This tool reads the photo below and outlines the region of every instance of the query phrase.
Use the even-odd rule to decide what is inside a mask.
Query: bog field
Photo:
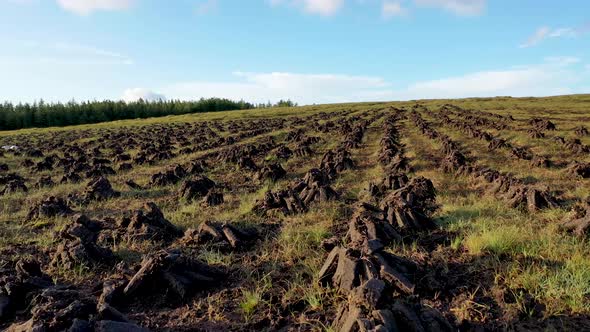
[[[17,331],[461,331],[590,330],[590,111],[590,94],[544,98],[498,98],[322,105],[229,111],[110,122],[91,125],[0,132],[0,330]]]

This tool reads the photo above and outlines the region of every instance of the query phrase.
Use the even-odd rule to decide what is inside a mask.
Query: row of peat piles
[[[355,167],[350,150],[359,147],[364,136],[366,129],[372,122],[376,120],[377,115],[367,120],[364,120],[357,117],[352,117],[346,120],[341,124],[340,131],[344,136],[344,140],[335,148],[326,152],[323,156],[318,168],[313,168],[308,171],[303,178],[295,181],[287,188],[282,190],[266,192],[264,198],[256,203],[254,210],[261,214],[271,214],[277,211],[281,212],[286,215],[293,214],[305,213],[313,202],[319,202],[333,200],[339,197],[338,193],[331,187],[331,184],[341,172]]]
[[[435,189],[431,181],[422,177],[408,178],[409,164],[400,140],[396,123],[403,116],[398,112],[386,119],[383,126],[384,133],[380,145],[379,160],[385,171],[385,176],[380,183],[370,185],[369,191],[375,201],[380,201],[379,207],[366,202],[358,203],[348,224],[348,230],[340,242],[329,254],[320,272],[319,279],[324,286],[336,288],[340,293],[347,296],[347,301],[338,308],[334,324],[337,329],[344,332],[361,331],[454,331],[452,324],[438,311],[425,305],[415,293],[416,284],[422,269],[419,264],[385,250],[387,246],[404,238],[413,238],[419,233],[435,228],[431,215],[436,210],[435,197]]]
[[[474,181],[487,184],[489,192],[506,201],[511,208],[526,208],[529,212],[533,213],[542,209],[551,209],[560,207],[564,205],[564,200],[551,191],[548,186],[527,184],[522,180],[515,177],[511,174],[503,173],[488,167],[478,165],[464,154],[459,144],[436,130],[415,111],[411,115],[411,119],[423,134],[430,139],[438,141],[442,146],[442,151],[445,156],[441,163],[441,168],[444,172],[457,175],[470,177]],[[584,236],[590,233],[590,197],[582,200],[576,199],[571,212],[560,224],[560,229],[566,232],[570,232],[578,236]],[[574,161],[566,170],[568,174],[584,178],[587,172],[590,177],[590,166]],[[535,119],[531,122],[539,131],[541,127],[547,130],[554,130],[555,125],[546,120]],[[450,124],[444,113],[440,115],[443,124]],[[476,133],[481,131],[474,130],[470,132]],[[462,125],[460,129],[466,129]],[[430,114],[436,116],[435,112]]]
[[[426,121],[422,118],[418,112],[415,111],[411,113],[411,119],[423,134],[430,139],[438,141],[442,146],[442,151],[445,156],[441,163],[441,168],[444,172],[458,175],[469,176],[474,180],[490,184],[490,192],[507,201],[508,205],[514,208],[521,207],[526,207],[530,212],[534,212],[544,208],[554,208],[559,206],[559,200],[545,187],[538,186],[527,184],[510,174],[506,174],[490,168],[478,165],[467,157],[461,150],[459,144],[454,141],[444,134],[440,133],[436,130]]]

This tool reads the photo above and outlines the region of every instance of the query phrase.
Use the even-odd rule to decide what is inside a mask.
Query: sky
[[[95,100],[177,99],[188,100],[211,97],[241,99],[255,103],[290,99],[300,104],[498,96],[543,96],[590,92],[590,0],[220,0],[0,0],[0,101],[31,102],[41,99],[51,102]]]

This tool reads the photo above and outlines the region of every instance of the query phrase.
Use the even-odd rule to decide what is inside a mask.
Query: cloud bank
[[[402,6],[401,2],[397,1],[389,1],[387,0],[383,2],[382,7],[382,16],[385,18],[389,18],[403,16],[407,15],[408,11],[407,9]]]
[[[285,5],[302,9],[306,12],[312,14],[316,14],[324,16],[329,16],[333,15],[337,12],[342,8],[344,4],[344,0],[269,0],[269,3],[274,6]]]
[[[487,0],[414,0],[415,4],[419,6],[435,8],[441,8],[448,11],[458,15],[463,15],[467,16],[478,15],[482,14],[486,10]]]
[[[552,29],[550,27],[546,26],[539,27],[526,41],[518,46],[521,48],[527,48],[535,46],[539,44],[545,40],[551,38],[575,38],[584,35],[590,31],[590,24],[586,24],[582,25],[575,28],[567,27]]]
[[[462,16],[473,16],[482,14],[485,10],[487,5],[487,0],[413,0],[414,7],[419,7],[440,9]],[[285,5],[301,9],[310,14],[316,14],[324,16],[333,16],[345,6],[345,0],[267,0],[272,6]],[[382,16],[386,18],[390,18],[394,16],[401,16],[407,14],[410,10],[405,7],[402,1],[384,0],[380,0]],[[372,2],[364,0],[356,0],[357,4],[367,4]]]
[[[167,98],[162,94],[157,93],[148,89],[140,88],[132,88],[124,91],[123,95],[120,99],[126,102],[133,102],[137,101],[141,99],[145,101],[163,101]]]
[[[363,5],[379,3],[381,7],[381,13],[384,18],[388,18],[405,15],[418,8],[430,8],[441,9],[462,16],[473,16],[483,14],[487,6],[487,0],[365,0],[256,0],[266,2],[273,6],[285,6],[298,9],[310,14],[325,16],[332,16],[339,12],[347,3],[354,2],[358,5]],[[65,10],[76,14],[85,16],[100,11],[118,11],[132,8],[139,0],[56,0],[57,4]],[[192,0],[187,2],[194,6],[194,12],[199,15],[209,14],[217,9],[221,1],[231,1],[225,0]],[[37,0],[5,0],[13,3],[22,4],[27,4]],[[409,7],[409,3],[413,4],[412,11]]]
[[[59,5],[64,9],[73,13],[81,15],[88,15],[96,11],[111,11],[124,10],[130,8],[134,4],[134,0],[57,0],[58,5]]]
[[[277,101],[281,99],[290,99],[302,104],[371,101],[404,100],[434,98],[488,97],[501,95],[522,96],[542,96],[580,92],[574,87],[590,80],[590,73],[583,70],[585,65],[576,57],[550,57],[537,64],[500,69],[479,71],[451,77],[415,82],[404,87],[399,87],[381,77],[375,76],[360,76],[337,74],[310,74],[286,72],[234,72],[234,79],[225,82],[207,81],[193,81],[181,82],[157,89],[171,99],[193,100],[203,97],[223,97],[237,100],[242,99],[253,102]]]

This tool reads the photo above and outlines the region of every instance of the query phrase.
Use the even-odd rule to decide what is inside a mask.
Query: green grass
[[[218,266],[229,266],[232,262],[232,256],[228,254],[224,254],[217,249],[205,249],[200,251],[198,257],[202,260],[211,265]]]
[[[272,288],[272,281],[269,275],[262,275],[264,276],[255,275],[255,280],[257,280],[256,286],[249,290],[242,290],[242,298],[239,303],[239,307],[240,307],[243,313],[244,317],[246,321],[250,321],[253,315],[263,306],[268,304],[264,297],[267,292]]]
[[[490,194],[481,192],[482,188],[465,177],[448,176],[438,171],[435,162],[425,164],[417,174],[433,179],[438,191],[437,201],[443,205],[438,215],[441,226],[455,235],[448,246],[454,251],[464,248],[466,257],[477,268],[484,270],[492,268],[497,278],[492,288],[508,287],[513,290],[524,289],[538,301],[546,306],[545,316],[560,315],[571,313],[586,314],[590,312],[590,260],[590,246],[587,240],[574,237],[559,230],[558,224],[568,214],[566,209],[551,209],[532,214],[507,207],[502,200]],[[418,135],[415,130],[410,130],[406,140],[412,150],[417,151],[416,157],[420,158],[422,153],[437,153],[440,146]],[[456,309],[461,316],[473,308],[467,305]],[[456,132],[455,137],[465,143],[470,141]],[[521,311],[529,310],[520,303],[517,303]],[[477,151],[470,144],[466,144],[470,151]],[[543,177],[535,170],[535,176]],[[486,153],[480,152],[478,158]],[[505,164],[506,169],[512,165]]]
[[[456,251],[460,250],[463,244],[463,240],[461,237],[457,236],[458,237],[453,238],[450,245],[451,248]]]
[[[522,252],[525,240],[522,235],[523,230],[515,226],[511,225],[500,228],[486,229],[478,233],[471,233],[465,240],[465,246],[470,253],[476,255],[484,253],[492,253],[497,255],[501,255],[507,253],[511,253]]]
[[[248,322],[255,311],[262,301],[262,294],[257,291],[248,291],[243,291],[242,299],[240,303],[240,308],[241,308],[246,319]]]

